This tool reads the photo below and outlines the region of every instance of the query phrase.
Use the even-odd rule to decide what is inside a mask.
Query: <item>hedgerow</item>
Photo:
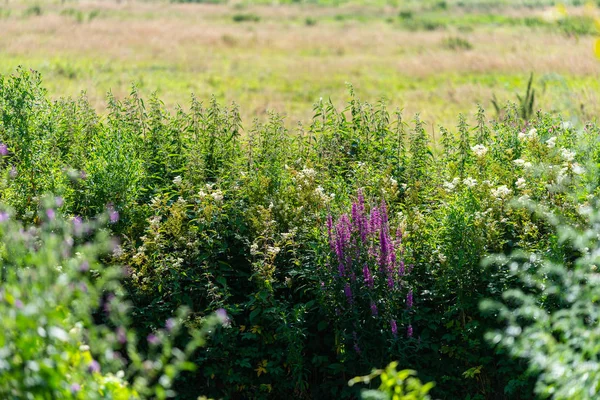
[[[244,127],[235,104],[228,108],[211,99],[206,105],[192,97],[190,108],[169,112],[156,97],[144,103],[134,87],[130,96],[121,100],[109,95],[107,115],[97,115],[85,98],[49,101],[37,72],[21,70],[0,78],[0,201],[12,208],[11,217],[33,227],[44,222],[38,211],[46,193],[62,198],[55,212],[62,218],[90,221],[103,212],[120,217],[106,227],[120,242],[119,250],[102,256],[101,263],[126,267],[121,283],[131,307],[132,328],[143,338],[161,329],[180,307],[188,308],[187,329],[201,328],[205,318],[221,308],[229,315],[228,323],[213,330],[206,347],[189,354],[196,370],[182,374],[175,384],[179,398],[195,398],[200,394],[220,398],[349,398],[358,396],[358,389],[346,385],[349,379],[397,360],[399,367],[417,370],[435,398],[534,398],[535,389],[547,391],[547,385],[534,385],[545,366],[529,369],[527,359],[513,358],[515,352],[485,339],[486,332],[501,330],[504,323],[478,305],[484,299],[498,300],[523,284],[507,263],[480,263],[489,255],[524,251],[543,255],[566,265],[581,255],[558,239],[556,225],[524,205],[534,203],[561,216],[561,223],[577,227],[587,222],[579,207],[592,204],[598,192],[599,128],[593,124],[577,127],[555,115],[538,112],[526,122],[510,104],[498,120],[489,121],[480,107],[472,127],[462,115],[456,131],[440,128],[435,142],[418,115],[410,122],[398,111],[390,113],[384,101],[374,105],[358,100],[351,89],[347,107],[339,110],[330,102],[316,102],[312,121],[291,131],[278,114]],[[183,347],[191,337],[177,337]]]

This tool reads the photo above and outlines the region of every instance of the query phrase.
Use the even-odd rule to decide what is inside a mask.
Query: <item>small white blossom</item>
[[[517,159],[512,161],[514,162],[513,163],[518,166],[521,167],[523,167],[525,163],[526,162],[522,159]]]
[[[221,191],[222,190],[218,190],[214,192],[211,195],[216,202],[221,202],[223,199],[223,195]]]
[[[530,162],[525,162],[523,166],[526,169],[531,169],[533,166],[534,165]]]
[[[553,136],[546,142],[547,147],[551,149],[555,147],[556,145],[556,138],[557,137]]]
[[[269,246],[267,247],[267,251],[270,255],[271,254],[275,255],[279,253],[281,249],[279,247],[273,246]]]
[[[536,137],[537,133],[537,129],[533,128],[526,132],[519,132],[518,137],[520,141],[530,140]]]
[[[182,177],[181,176],[177,176],[173,179],[173,183],[178,186],[181,185],[182,181]]]
[[[522,190],[526,188],[526,180],[522,177],[521,177],[516,181],[516,185],[519,190]]]
[[[255,255],[258,254],[258,245],[255,243],[253,243],[250,247],[250,253],[251,255]]]
[[[563,148],[561,151],[561,154],[564,159],[568,162],[572,162],[574,160],[575,156],[575,152],[571,151],[567,149]]]
[[[574,174],[579,175],[583,174],[585,171],[585,170],[582,166],[577,163],[574,163],[572,167],[573,172]]]
[[[480,144],[477,145],[472,147],[471,148],[471,149],[475,155],[479,158],[481,158],[485,156],[487,154],[488,150],[486,147]]]
[[[443,185],[444,189],[449,192],[452,192],[460,182],[460,179],[458,178],[454,178],[452,182],[444,182]]]
[[[561,123],[561,126],[563,130],[566,130],[571,128],[572,127],[572,123],[568,121],[565,121]]]
[[[471,188],[477,185],[477,180],[473,178],[469,177],[468,177],[464,179],[463,182],[467,187]]]
[[[497,188],[491,190],[492,195],[498,199],[503,199],[507,197],[511,194],[512,190],[510,189],[505,185],[502,185]]]

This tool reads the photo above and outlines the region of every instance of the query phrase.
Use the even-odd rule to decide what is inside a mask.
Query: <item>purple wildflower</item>
[[[413,329],[412,325],[409,325],[407,329],[407,337],[409,337],[409,338],[413,336]]]
[[[221,324],[222,324],[225,326],[229,326],[230,324],[230,320],[226,310],[222,308],[218,308],[215,313]]]
[[[1,145],[0,143],[0,156],[4,156],[8,155],[8,149],[6,144],[2,143]]]
[[[71,393],[75,394],[81,390],[81,386],[77,383],[75,383],[70,386]]]
[[[91,373],[99,373],[100,371],[100,365],[96,360],[92,360],[90,364],[88,366],[88,371]]]
[[[49,221],[50,220],[54,220],[55,218],[55,213],[54,209],[50,208],[46,210],[46,215]]]
[[[109,219],[111,223],[116,223],[119,219],[119,212],[113,208],[111,206],[109,209]]]
[[[406,302],[407,300],[407,308],[409,308],[409,309],[413,307],[413,291],[411,290],[408,291]]]
[[[392,319],[390,322],[391,327],[391,331],[394,337],[398,336],[397,335],[397,324],[395,319]]]
[[[90,268],[89,263],[87,260],[85,260],[80,264],[79,271],[82,272],[87,272],[89,269]]]
[[[20,299],[16,299],[14,304],[17,309],[22,309],[24,304],[23,303]]]
[[[369,269],[367,264],[365,264],[363,268],[363,275],[364,281],[369,288],[372,289],[373,289],[374,285],[374,282],[373,277]]]
[[[345,286],[344,291],[348,304],[352,304],[353,302],[352,293],[350,285],[347,283]]]
[[[170,332],[175,328],[176,324],[175,320],[172,318],[168,318],[165,324],[166,329]]]
[[[117,330],[117,339],[120,344],[124,344],[127,342],[127,338],[125,329],[122,327],[118,327]]]
[[[149,344],[154,345],[158,345],[160,341],[158,337],[157,336],[153,334],[149,334],[147,337],[147,340]]]
[[[398,274],[401,277],[405,275],[405,266],[404,261],[401,260],[399,263]]]
[[[4,222],[8,221],[9,217],[9,214],[6,212],[0,212],[0,222]]]
[[[61,196],[57,196],[55,199],[56,208],[57,207],[61,207],[63,205],[64,201],[62,197]]]
[[[374,303],[376,302],[371,302],[370,309],[371,309],[371,313],[373,316],[377,316],[378,314],[378,309],[376,304]]]

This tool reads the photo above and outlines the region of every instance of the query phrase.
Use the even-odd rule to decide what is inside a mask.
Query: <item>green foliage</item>
[[[559,226],[557,242],[563,249],[546,253],[531,253],[515,252],[509,257],[502,256],[490,258],[488,262],[506,265],[521,282],[521,286],[503,293],[503,303],[488,301],[482,304],[483,309],[490,312],[505,324],[505,329],[487,334],[488,340],[505,348],[512,354],[527,360],[530,370],[538,376],[535,391],[542,398],[569,399],[573,398],[592,399],[598,397],[600,380],[596,348],[599,334],[597,321],[599,317],[596,304],[598,297],[598,237],[600,217],[596,203],[581,206],[580,213],[585,222],[581,225],[562,225],[557,217],[552,219]],[[541,213],[548,213],[542,209]]]
[[[237,14],[233,15],[232,20],[235,22],[259,22],[261,18],[258,15],[250,13],[245,13],[243,14]]]
[[[534,113],[535,94],[535,90],[532,86],[533,80],[533,73],[531,73],[528,81],[526,90],[523,96],[516,94],[518,102],[518,109],[519,115],[523,120],[527,121],[533,117]],[[492,101],[492,103],[499,116],[502,110],[494,94]]]
[[[51,193],[62,198],[59,214],[90,220],[105,212],[115,221],[106,227],[122,241],[119,251],[103,255],[102,263],[128,266],[119,291],[130,303],[131,326],[143,337],[160,331],[181,306],[189,308],[186,327],[202,329],[204,320],[223,307],[230,317],[226,325],[214,329],[206,348],[188,354],[197,370],[182,373],[174,384],[181,399],[196,398],[199,392],[216,398],[356,398],[358,389],[346,386],[347,377],[365,374],[373,367],[396,359],[402,368],[415,368],[427,380],[438,382],[431,395],[441,398],[480,398],[500,392],[507,398],[531,398],[538,374],[506,349],[489,346],[484,333],[499,326],[495,317],[480,311],[479,302],[486,298],[499,300],[502,293],[522,286],[506,265],[481,265],[480,260],[490,254],[521,250],[541,254],[558,254],[571,261],[579,257],[557,242],[556,227],[526,208],[513,207],[513,201],[537,203],[574,224],[581,224],[579,205],[596,197],[599,182],[595,167],[600,162],[597,126],[591,124],[578,128],[552,115],[532,112],[525,123],[516,105],[503,111],[497,120],[490,122],[480,107],[471,126],[466,115],[455,130],[440,129],[441,143],[435,143],[418,115],[409,127],[400,111],[390,112],[384,100],[372,105],[357,98],[351,86],[346,109],[337,109],[329,99],[316,102],[312,121],[291,131],[278,114],[242,127],[238,107],[222,105],[213,99],[204,104],[193,97],[189,108],[178,108],[171,112],[154,96],[144,101],[135,86],[123,100],[109,95],[106,114],[98,116],[84,97],[49,101],[37,73],[20,69],[13,75],[0,77],[0,197],[13,210],[11,216],[37,228],[45,222],[44,194]],[[365,247],[349,243],[348,249],[361,250],[346,264],[356,276],[337,277],[336,255],[329,242],[326,217],[349,212],[359,190],[364,197],[386,205],[391,237],[399,226],[403,243],[395,248],[396,261],[413,267],[388,291],[387,270],[373,272],[373,288],[366,287],[361,268],[380,266]],[[98,310],[93,325],[117,327]],[[194,339],[184,332],[174,340],[181,349]],[[371,315],[371,300],[377,302],[380,320]],[[354,297],[350,308],[344,290],[347,283]],[[408,290],[413,289],[414,307],[408,307]],[[126,373],[127,388],[138,390]],[[396,319],[397,337],[392,331],[391,319]],[[382,240],[372,237],[373,250]],[[375,208],[368,199],[364,210]],[[321,290],[321,280],[330,290]]]
[[[357,383],[362,383],[369,384],[374,378],[380,377],[381,383],[377,390],[363,390],[360,397],[365,400],[374,400],[378,399],[385,400],[428,400],[431,398],[428,394],[435,385],[431,382],[424,384],[416,377],[416,372],[411,370],[406,370],[396,371],[398,363],[392,362],[383,370],[375,370],[370,374],[366,376],[356,377],[349,381],[349,385],[352,386]]]
[[[474,47],[468,40],[457,36],[452,36],[454,37],[449,37],[442,40],[442,46],[448,49],[456,51],[461,50],[470,50]]]

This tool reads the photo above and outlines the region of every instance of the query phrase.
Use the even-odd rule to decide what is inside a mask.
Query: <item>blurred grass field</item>
[[[600,62],[594,55],[593,46],[597,31],[593,18],[597,13],[595,5],[574,2],[560,8],[550,2],[430,1],[365,1],[337,4],[333,2],[276,4],[268,2],[208,4],[137,1],[8,1],[0,2],[0,73],[12,73],[19,65],[40,71],[52,97],[77,96],[83,90],[98,109],[103,110],[108,90],[118,97],[128,94],[134,83],[146,97],[155,91],[168,107],[187,106],[192,92],[203,101],[214,95],[221,101],[239,103],[245,127],[255,118],[265,118],[269,110],[284,114],[289,125],[311,117],[312,104],[320,98],[330,98],[340,106],[348,97],[347,83],[352,83],[359,97],[374,102],[384,97],[392,107],[401,107],[407,116],[419,112],[428,125],[455,126],[457,113],[474,113],[479,102],[494,117],[491,99],[495,96],[500,103],[516,100],[516,94],[524,92],[530,73],[535,73],[536,108],[560,112],[571,118],[592,118],[600,112],[599,83]]]

